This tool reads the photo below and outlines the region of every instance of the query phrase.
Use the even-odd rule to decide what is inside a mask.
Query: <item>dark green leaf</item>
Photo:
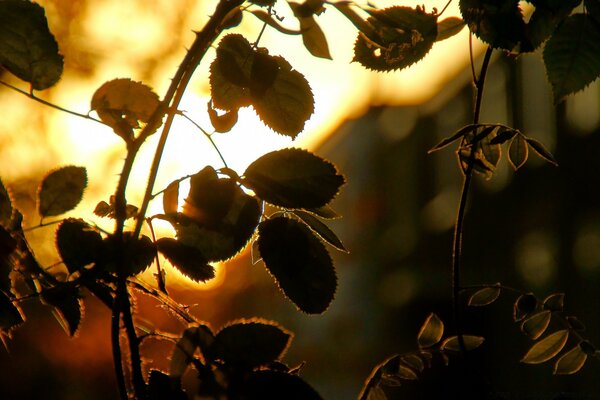
[[[251,399],[275,399],[298,400],[322,400],[321,396],[309,385],[297,375],[288,373],[269,370],[263,370],[259,371],[254,371],[249,374],[244,384],[243,391],[245,395],[244,398]]]
[[[537,305],[537,298],[532,294],[525,294],[520,296],[515,302],[513,308],[513,316],[515,321],[519,321],[523,319],[530,313],[534,311]]]
[[[485,306],[490,304],[494,302],[499,296],[501,292],[501,288],[498,283],[496,287],[488,287],[478,290],[471,295],[468,301],[468,305],[473,306]]]
[[[571,14],[572,10],[580,4],[582,0],[562,0],[558,1],[534,1],[535,9],[530,18],[526,26],[525,36],[520,50],[522,52],[534,51],[552,35],[558,25],[567,17]]]
[[[600,27],[590,18],[583,14],[575,14],[568,17],[557,29],[545,46],[543,56],[548,78],[553,88],[554,99],[557,104],[567,95],[580,91],[595,80],[600,74]]]
[[[229,132],[238,121],[238,109],[234,109],[227,112],[221,115],[218,114],[216,110],[212,107],[212,103],[210,100],[207,105],[207,109],[211,123],[216,132],[223,133]]]
[[[261,255],[266,266],[288,298],[294,302],[302,311],[309,313],[321,313],[325,311],[333,299],[337,284],[337,279],[331,259],[323,244],[312,233],[305,225],[295,220],[282,217],[277,217],[262,222],[259,226],[259,235],[258,244]]]
[[[563,293],[555,293],[550,295],[544,299],[543,303],[543,307],[548,310],[553,311],[563,311],[564,305],[564,300],[565,294]]]
[[[57,320],[68,335],[72,337],[76,334],[82,318],[83,310],[83,303],[79,295],[79,291],[77,287],[72,285],[63,285],[43,290],[40,296],[42,302],[55,308],[53,312]]]
[[[292,339],[291,333],[271,322],[255,320],[257,321],[242,321],[226,326],[216,334],[215,339],[207,355],[212,360],[223,360],[227,365],[250,369],[281,359]]]
[[[182,244],[176,240],[171,238],[161,238],[156,243],[157,248],[169,261],[172,265],[185,275],[196,282],[204,282],[213,278],[215,274],[213,266],[207,263],[203,255],[199,249]]]
[[[27,1],[17,0],[2,0],[0,4],[0,65],[21,79],[31,83],[32,88],[36,90],[42,90],[50,87],[57,83],[63,73],[63,58],[59,53],[58,46],[54,37],[49,29],[44,9],[38,4]]]
[[[547,310],[544,310],[530,316],[524,320],[521,326],[521,331],[531,338],[535,340],[539,338],[546,330],[550,322],[551,318],[551,311]]]
[[[163,209],[166,214],[176,213],[178,209],[179,205],[179,182],[177,179],[167,186],[163,193]]]
[[[126,276],[133,276],[142,272],[148,268],[154,260],[156,256],[156,246],[147,236],[143,235],[138,238],[132,236],[131,232],[125,232],[123,236],[123,242],[120,246],[116,237],[111,235],[104,239],[104,251],[101,258],[97,263],[103,269],[113,272],[118,272],[120,268]]]
[[[197,326],[193,326],[186,329],[176,344],[171,357],[169,369],[169,375],[173,378],[181,378],[188,366],[192,361],[196,350],[199,348],[204,355],[212,345],[214,341],[214,335],[209,327],[205,325],[200,324]]]
[[[263,155],[252,163],[245,171],[243,184],[253,190],[259,198],[278,206],[289,208],[315,208],[324,206],[332,200],[345,180],[343,176],[339,175],[333,164],[305,150],[294,148],[288,148]]]
[[[317,218],[310,213],[299,210],[295,210],[294,213],[312,229],[316,233],[324,240],[328,243],[336,248],[341,251],[348,252],[345,248],[342,243],[333,231],[326,225]]]
[[[182,389],[179,381],[172,379],[172,377],[160,371],[154,369],[150,371],[148,382],[148,392],[149,400],[187,400],[187,397],[185,393]]]
[[[467,351],[473,350],[478,347],[483,343],[485,339],[484,337],[469,335],[463,335],[463,340]],[[444,350],[453,351],[457,352],[461,351],[458,336],[451,336],[446,339],[442,342],[441,347]]]
[[[21,310],[17,305],[13,303],[10,299],[4,292],[0,291],[0,336],[6,334],[10,335],[10,331],[18,326],[24,322],[24,318]]]
[[[75,208],[81,200],[85,189],[87,185],[87,173],[85,167],[67,166],[50,172],[43,180],[39,188],[38,195],[38,208],[39,214],[43,217],[60,215]]]
[[[521,135],[517,135],[510,143],[509,147],[508,160],[511,165],[515,171],[522,167],[528,159],[528,148],[526,138]]]
[[[5,227],[9,227],[13,212],[12,200],[8,191],[0,179],[0,225]]]
[[[557,162],[551,153],[539,142],[535,140],[530,138],[526,138],[526,141],[529,146],[541,157],[553,165],[557,166],[558,164]]]
[[[273,16],[266,12],[262,10],[250,10],[250,12],[263,22],[267,23],[270,26],[274,28],[278,31],[284,34],[293,35],[297,35],[302,34],[302,30],[295,30],[287,28],[283,26],[277,21],[273,17]]]
[[[99,233],[81,219],[76,219],[70,218],[63,221],[59,226],[56,232],[56,246],[63,261],[69,272],[72,273],[82,269],[87,265],[91,264],[99,260],[100,256],[103,251],[103,239]]]
[[[557,355],[563,348],[567,341],[569,334],[569,330],[563,329],[565,330],[560,330],[549,335],[532,346],[521,360],[521,362],[529,364],[537,364],[545,362]]]
[[[449,38],[459,33],[465,26],[465,22],[461,18],[455,17],[450,17],[438,22],[437,33],[436,41],[441,41]]]
[[[353,60],[358,62],[367,68],[379,71],[388,71],[405,68],[422,59],[431,48],[437,37],[437,16],[433,14],[427,14],[422,8],[398,7],[370,11],[371,17],[366,21],[375,28],[376,34],[369,35],[364,32],[360,32],[355,44],[354,51],[355,55]]]
[[[519,0],[507,0],[499,2],[496,0],[461,0],[459,2],[461,13],[471,32],[479,38],[493,47],[508,50],[513,50],[521,41],[524,35],[525,25],[519,4]]]
[[[577,372],[582,368],[586,361],[588,356],[581,348],[579,345],[578,345],[573,348],[561,356],[556,362],[553,369],[553,373],[557,375],[569,375],[573,374]]]
[[[444,331],[444,325],[440,318],[434,313],[430,313],[426,319],[421,327],[417,337],[418,344],[420,348],[425,348],[430,347],[438,343],[441,339],[443,335]]]

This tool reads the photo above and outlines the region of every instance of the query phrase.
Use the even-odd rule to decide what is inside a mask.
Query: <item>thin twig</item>
[[[184,113],[179,114],[182,116],[191,123],[198,129],[202,132],[204,136],[208,139],[215,150],[219,156],[225,167],[228,168],[227,162],[226,161],[218,147],[212,138],[212,135],[210,134],[205,130],[197,123]]]
[[[437,15],[437,17],[441,16],[449,6],[452,2],[452,0],[449,0],[443,8]]]
[[[161,268],[159,256],[158,251],[155,258],[156,268],[157,266],[157,271],[155,275],[157,280],[157,284],[160,291],[168,295],[162,269]],[[151,218],[146,219],[152,237],[152,241],[156,244],[156,237]]]

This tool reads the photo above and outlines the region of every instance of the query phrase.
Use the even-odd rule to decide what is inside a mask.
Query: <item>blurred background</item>
[[[335,60],[313,59],[303,47],[300,37],[286,37],[268,28],[260,43],[273,54],[281,54],[310,81],[315,97],[315,113],[295,143],[268,130],[249,109],[241,113],[240,122],[231,133],[213,136],[229,165],[241,173],[250,162],[270,150],[293,145],[305,147],[334,162],[348,180],[332,207],[344,217],[330,224],[350,251],[349,255],[332,250],[339,280],[336,299],[322,316],[302,315],[281,293],[261,263],[253,264],[249,250],[225,265],[217,265],[217,278],[205,284],[194,284],[169,268],[166,282],[172,296],[215,329],[234,319],[258,317],[275,321],[296,334],[285,361],[293,366],[305,362],[301,375],[327,399],[355,399],[372,368],[391,354],[415,351],[417,330],[430,312],[438,313],[451,333],[451,239],[463,179],[452,148],[428,156],[427,150],[462,126],[471,122],[473,105],[467,31],[434,46],[427,58],[401,73],[373,74],[350,62],[356,31],[331,8],[319,18]],[[539,53],[516,59],[497,54],[488,75],[481,121],[511,125],[545,144],[558,160],[559,168],[547,164],[534,155],[516,175],[503,159],[490,181],[478,176],[470,199],[464,237],[463,284],[502,283],[543,297],[556,292],[566,292],[566,310],[586,324],[585,338],[600,344],[600,302],[597,290],[600,279],[600,87],[596,83],[559,105],[553,105]],[[125,76],[151,85],[159,95],[164,92],[195,31],[201,28],[214,8],[215,1],[177,1],[56,0],[39,2],[46,10],[50,26],[65,57],[65,75],[57,85],[39,97],[85,114],[95,89],[108,80]],[[25,216],[25,227],[38,224],[34,203],[38,182],[49,169],[65,164],[86,165],[90,182],[83,202],[70,216],[83,217],[111,230],[112,221],[92,218],[94,205],[112,195],[125,153],[121,139],[104,126],[51,110],[3,87],[0,91],[0,176]],[[7,350],[0,353],[0,397],[8,399],[116,399],[110,344],[110,312],[88,294],[84,320],[76,339],[68,339],[47,308],[34,301],[22,305],[28,322],[14,333]],[[473,355],[479,379],[501,398],[598,398],[597,360],[590,360],[576,376],[553,377],[550,363],[533,366],[518,363],[532,343],[512,320],[513,295],[503,292],[498,302],[488,307],[465,310],[468,333],[485,336],[487,342]],[[173,179],[198,171],[206,165],[223,166],[204,136],[183,119],[174,126],[156,187],[163,188]],[[214,52],[211,48],[180,108],[206,129],[211,129],[205,110],[210,91],[206,78]],[[140,327],[178,333],[185,327],[155,302],[140,295],[137,305]],[[136,164],[128,202],[139,204],[155,143],[151,138]],[[59,261],[53,246],[53,227],[30,231],[36,255],[49,266]],[[424,381],[400,389],[398,398],[426,398],[431,391],[451,389],[452,383],[433,374]],[[167,368],[170,343],[147,341],[141,350],[149,357],[145,368]],[[253,41],[262,26],[248,13],[237,30]],[[285,3],[276,8],[287,26],[296,27]],[[446,1],[428,1],[427,10],[442,9]],[[0,79],[27,88],[6,73],[0,73]],[[483,46],[475,40],[476,66]],[[456,3],[443,16],[459,15]],[[158,203],[151,212],[162,211]]]

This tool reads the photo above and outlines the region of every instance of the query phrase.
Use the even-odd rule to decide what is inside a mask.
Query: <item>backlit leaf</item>
[[[13,212],[12,200],[8,191],[0,179],[0,225],[5,227],[9,227]]]
[[[499,131],[498,129],[497,134],[490,142],[492,144],[502,144],[508,141],[513,138],[513,137],[519,133],[519,131],[515,129],[508,129],[504,127],[499,127]]]
[[[586,361],[588,356],[581,348],[579,345],[578,345],[573,348],[561,356],[556,362],[553,369],[553,373],[557,375],[568,375],[573,374],[577,372],[582,368]]]
[[[536,50],[541,45],[551,36],[559,25],[570,15],[574,8],[580,4],[582,0],[563,0],[559,1],[531,1],[535,4],[535,9],[530,17],[526,27],[525,36],[521,45],[520,52],[527,52]]]
[[[308,227],[298,221],[282,217],[278,217],[261,222],[259,226],[259,233],[258,244],[260,253],[267,268],[288,298],[294,302],[302,311],[313,314],[324,312],[333,299],[337,284],[337,279],[331,258],[321,241],[315,237]]]
[[[2,334],[6,334],[10,335],[10,331],[18,326],[24,322],[24,318],[20,307],[12,302],[8,296],[4,292],[0,291],[0,338]]]
[[[464,28],[466,24],[461,18],[455,17],[450,17],[438,22],[437,33],[436,41],[441,41],[449,38],[457,34]]]
[[[550,295],[544,299],[543,303],[543,307],[548,310],[555,311],[563,311],[564,305],[564,300],[565,294],[563,293],[555,293]]]
[[[179,205],[179,182],[177,179],[167,186],[163,193],[163,209],[166,214],[176,213],[178,209]]]
[[[200,325],[190,327],[185,330],[180,338],[177,342],[173,350],[170,361],[169,372],[170,377],[175,378],[181,378],[193,358],[195,352],[198,348],[204,353],[208,350],[214,341],[214,335],[209,327],[205,325],[199,324]]]
[[[514,137],[509,146],[508,161],[515,171],[522,167],[528,159],[528,148],[526,140],[522,135],[518,135]]]
[[[593,355],[596,353],[596,349],[589,341],[585,340],[583,340],[578,345],[585,354],[589,355]]]
[[[435,314],[431,312],[421,327],[417,337],[419,347],[423,348],[430,347],[438,343],[441,339],[443,335],[444,331],[444,325],[440,318]]]
[[[225,327],[216,334],[215,339],[210,348],[210,353],[208,357],[212,360],[221,360],[228,365],[251,369],[280,359],[288,348],[292,338],[291,333],[272,322],[256,320],[257,321],[243,321],[234,323]]]
[[[14,256],[13,252],[17,249],[18,242],[0,223],[0,291],[10,292],[11,284],[10,273],[12,272],[14,263]]]
[[[407,365],[417,372],[421,372],[425,369],[425,364],[422,358],[415,354],[407,354],[409,355],[401,356],[401,362]]]
[[[172,265],[185,275],[196,282],[204,282],[213,278],[215,274],[213,266],[207,263],[203,255],[199,249],[182,244],[176,240],[171,238],[161,238],[156,243],[158,251],[162,253],[169,261]]]
[[[256,16],[261,21],[266,23],[280,32],[284,34],[293,35],[297,35],[302,34],[302,30],[296,30],[287,28],[283,26],[277,21],[273,17],[273,16],[266,12],[262,10],[249,10],[252,14]]]
[[[573,316],[567,316],[566,319],[572,329],[579,332],[583,331],[587,328],[585,326],[577,317]]]
[[[54,314],[57,320],[68,335],[72,337],[76,334],[82,318],[83,310],[83,303],[79,295],[79,291],[77,287],[72,285],[63,285],[43,290],[40,296],[41,300],[46,304],[54,307]]]
[[[551,311],[545,310],[532,315],[525,319],[521,325],[521,331],[531,338],[535,340],[539,338],[546,330],[550,322],[551,318]]]
[[[111,272],[118,272],[120,268],[125,276],[134,276],[146,270],[152,263],[156,256],[156,246],[147,236],[143,235],[138,238],[132,236],[131,232],[125,232],[123,236],[123,242],[121,246],[115,237],[111,235],[104,239],[104,251],[100,260],[97,264],[102,268]]]
[[[375,34],[368,35],[364,32],[360,32],[356,41],[354,49],[354,61],[358,62],[367,68],[379,71],[390,71],[405,68],[422,59],[431,48],[437,37],[437,15],[429,14],[419,7],[415,9],[408,7],[397,6],[389,8],[370,11],[371,17],[366,21],[375,28]]]
[[[140,82],[133,81],[127,78],[119,78],[107,82],[97,89],[92,98],[91,103],[91,109],[96,111],[101,120],[111,127],[120,136],[128,142],[132,137],[134,128],[140,128],[140,122],[147,123],[158,107],[160,103],[158,96],[150,87]]]
[[[529,364],[537,364],[545,362],[557,355],[562,349],[566,343],[569,335],[569,331],[565,329],[564,330],[560,330],[549,335],[532,346],[521,360],[521,362]]]
[[[496,137],[496,132],[500,129],[497,127],[489,127],[485,128],[490,130],[488,134],[480,140],[479,145],[481,149],[483,155],[488,163],[495,169],[501,157],[501,145],[492,143],[492,139]],[[486,132],[484,130],[482,133]]]
[[[535,140],[530,138],[526,138],[526,141],[529,146],[542,158],[553,165],[557,166],[558,164],[553,155],[539,142]]]
[[[187,400],[187,396],[181,388],[180,382],[176,380],[172,379],[172,377],[158,370],[152,369],[149,374],[148,383],[148,392],[149,400],[162,400],[166,399],[173,400]]]
[[[57,83],[63,73],[63,57],[59,53],[57,42],[49,29],[44,9],[38,4],[29,1],[15,0],[2,0],[0,4],[0,65],[21,79],[30,83],[33,89],[38,90],[46,89]]]
[[[326,225],[317,218],[311,214],[300,210],[297,210],[293,212],[312,229],[316,233],[323,239],[328,243],[336,248],[341,251],[347,252],[347,251],[340,240],[334,232]]]
[[[115,218],[115,200],[114,196],[110,196],[110,204],[104,201],[100,201],[96,206],[94,210],[94,214],[101,217]],[[125,204],[125,218],[128,219],[136,217],[139,210],[136,206],[129,204]]]
[[[446,147],[453,142],[457,140],[474,131],[480,125],[476,125],[470,124],[472,125],[467,125],[461,128],[449,137],[445,138],[427,152],[430,153],[440,150]]]
[[[466,350],[469,351],[474,349],[478,347],[483,343],[485,339],[484,337],[469,335],[462,335]],[[451,336],[446,339],[442,342],[441,347],[444,350],[454,351],[457,352],[461,351],[458,336]]]
[[[207,105],[207,109],[211,123],[216,132],[223,133],[229,132],[238,121],[238,109],[233,109],[224,113],[225,114],[219,115],[217,112],[212,106],[212,102],[210,100]]]
[[[341,216],[335,212],[332,207],[328,205],[324,205],[324,206],[313,208],[307,208],[306,210],[324,219],[332,220],[341,218]]]
[[[246,379],[243,388],[244,398],[251,399],[275,399],[298,400],[322,400],[322,397],[307,383],[297,375],[284,372],[269,370],[258,370],[250,373]]]
[[[480,289],[471,295],[468,301],[468,305],[473,306],[483,306],[488,305],[494,302],[499,296],[501,292],[500,284],[496,284],[498,285],[494,287],[488,287]]]
[[[327,59],[331,59],[331,56],[325,35],[312,14],[305,17],[300,11],[303,5],[293,2],[288,2],[300,24],[300,29],[302,34],[303,42],[306,48],[313,56]]]
[[[513,317],[515,321],[519,321],[523,319],[530,313],[536,309],[537,303],[537,298],[532,294],[528,293],[522,295],[518,297],[513,306]]]
[[[567,95],[580,91],[597,79],[600,74],[600,27],[589,17],[584,14],[575,14],[568,17],[557,29],[545,45],[543,56],[548,78],[553,88],[554,99],[557,104]]]
[[[86,266],[95,262],[99,259],[103,251],[103,239],[99,233],[81,219],[76,219],[70,218],[63,221],[59,226],[56,232],[56,246],[61,257],[65,265],[70,273],[80,270]]]
[[[343,176],[339,174],[333,164],[305,150],[294,148],[289,148],[268,153],[255,160],[245,171],[243,184],[253,190],[259,198],[278,206],[289,208],[315,208],[324,206],[332,200],[345,180]]]
[[[50,172],[43,180],[38,191],[38,212],[43,217],[60,215],[75,208],[81,200],[85,189],[87,185],[87,173],[85,167],[67,166]]]

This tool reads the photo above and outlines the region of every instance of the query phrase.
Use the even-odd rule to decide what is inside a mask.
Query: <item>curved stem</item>
[[[462,325],[460,315],[460,307],[459,300],[461,276],[462,238],[468,196],[472,182],[476,151],[478,147],[476,143],[472,144],[466,170],[464,172],[464,178],[462,191],[458,209],[453,238],[452,269],[452,296],[454,320],[460,348],[462,356],[466,355],[466,348],[462,334]],[[476,90],[476,100],[473,119],[473,124],[478,124],[479,122],[485,80],[491,56],[493,51],[493,47],[488,47],[486,52],[484,58],[479,77],[474,82]]]
[[[224,167],[228,168],[227,162],[226,161],[218,147],[212,138],[211,134],[210,134],[197,123],[184,113],[180,114],[191,123],[198,129],[202,132],[205,137],[209,140],[212,146],[215,150],[223,163]]]

